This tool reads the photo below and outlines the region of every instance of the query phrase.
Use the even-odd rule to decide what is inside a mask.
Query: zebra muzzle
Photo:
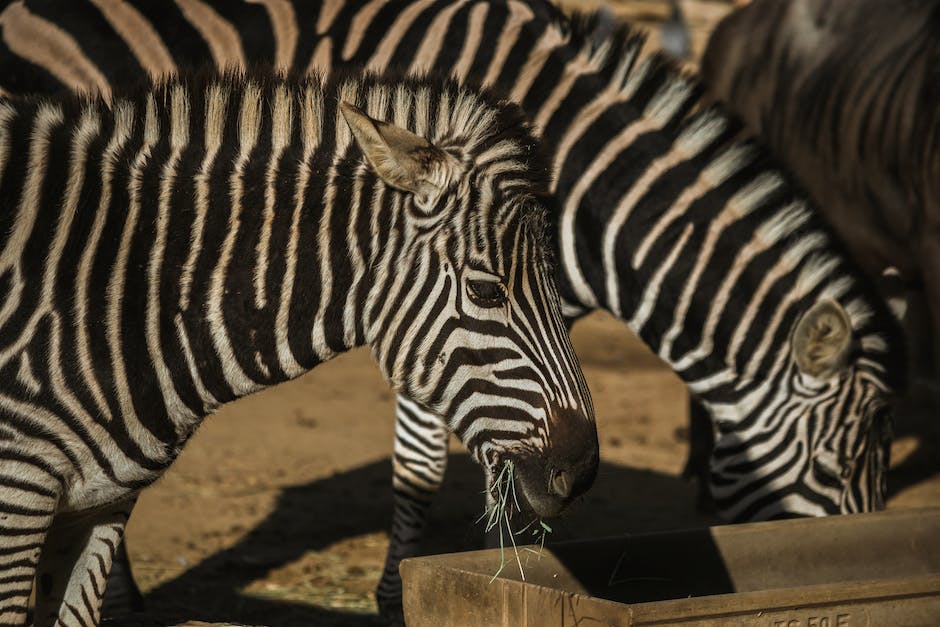
[[[540,517],[548,517],[558,515],[573,501],[587,491],[593,483],[597,473],[599,462],[598,446],[596,436],[592,436],[565,441],[562,447],[555,447],[543,452],[533,452],[514,460],[517,481],[526,502],[533,512]]]

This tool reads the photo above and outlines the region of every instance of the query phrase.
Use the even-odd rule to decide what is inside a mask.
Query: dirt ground
[[[231,404],[206,421],[166,476],[142,495],[128,529],[128,546],[137,580],[145,592],[150,624],[176,624],[187,620],[226,621],[258,625],[376,625],[372,592],[382,569],[391,507],[389,455],[393,436],[393,398],[365,349],[343,355],[299,380]],[[686,393],[679,380],[634,338],[624,324],[597,313],[577,325],[572,336],[596,403],[603,464],[595,486],[570,514],[555,523],[551,540],[703,525],[716,522],[695,510],[695,486],[679,477],[687,452]],[[891,508],[940,505],[940,429],[924,417],[899,421],[889,483]],[[479,548],[483,530],[474,522],[482,509],[482,476],[455,443],[445,487],[435,505],[425,550],[430,553]],[[693,29],[693,49],[700,55],[709,29],[731,6],[728,2],[687,0],[683,5]],[[614,3],[613,9],[649,26],[668,13],[664,1]]]

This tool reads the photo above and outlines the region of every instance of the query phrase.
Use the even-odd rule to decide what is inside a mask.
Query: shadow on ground
[[[146,596],[147,616],[121,621],[107,621],[108,626],[143,627],[172,625],[189,620],[269,625],[368,626],[379,624],[373,615],[338,611],[290,601],[257,598],[240,592],[248,584],[265,578],[271,571],[294,561],[309,551],[319,551],[341,540],[386,529],[391,513],[390,462],[385,460],[325,479],[284,489],[273,512],[232,547],[214,554],[181,575],[153,589]],[[551,541],[710,524],[713,520],[694,511],[695,486],[676,477],[603,463],[594,489],[565,516],[552,522]],[[424,552],[439,553],[483,547],[482,527],[474,524],[482,509],[482,475],[465,454],[451,456],[445,486],[434,505]]]

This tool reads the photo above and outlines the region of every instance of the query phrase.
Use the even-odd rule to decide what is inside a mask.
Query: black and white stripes
[[[417,0],[324,2],[219,2],[183,0],[135,6],[133,10],[149,24],[147,49],[127,42],[129,3],[73,3],[52,11],[48,2],[8,9],[0,18],[7,53],[0,54],[4,90],[20,92],[82,86],[104,90],[128,77],[161,72],[166,54],[180,67],[209,58],[222,65],[233,59],[289,64],[292,69],[334,71],[348,65],[429,69],[493,86],[520,104],[550,153],[555,210],[550,219],[555,237],[557,274],[563,305],[570,319],[599,306],[613,311],[680,374],[714,417],[715,445],[710,486],[724,515],[735,520],[859,511],[881,506],[886,403],[902,378],[894,323],[865,280],[840,252],[826,226],[757,145],[737,141],[738,124],[718,109],[703,107],[698,83],[658,57],[640,61],[641,36],[590,17],[563,18],[552,5],[538,1]],[[403,405],[400,421],[410,421],[429,455],[440,451],[440,430],[420,406]],[[398,490],[403,511],[419,512],[432,482],[411,494]],[[30,24],[32,47],[7,34],[12,22]],[[51,62],[34,48],[80,50]],[[397,457],[396,470],[420,465],[412,458]],[[395,564],[392,559],[382,586],[391,591]],[[429,480],[443,461],[425,460]]]
[[[597,443],[589,395],[565,332],[543,240],[544,212],[536,200],[544,186],[544,168],[518,114],[453,83],[349,77],[321,85],[318,79],[189,75],[127,94],[114,90],[111,101],[72,98],[0,101],[0,204],[4,218],[0,275],[6,294],[0,317],[0,499],[0,624],[22,624],[39,554],[36,624],[96,624],[106,575],[137,492],[161,475],[203,417],[224,403],[300,374],[352,346],[369,344],[385,376],[399,392],[444,416],[490,474],[512,462],[522,504],[538,515],[554,514],[590,484],[597,467]],[[565,491],[551,481],[565,475]]]

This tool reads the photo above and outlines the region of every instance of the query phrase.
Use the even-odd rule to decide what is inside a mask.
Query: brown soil
[[[176,624],[187,620],[220,621],[270,625],[376,625],[372,591],[382,570],[391,505],[389,482],[394,400],[365,349],[339,357],[299,380],[234,403],[207,420],[165,477],[142,495],[128,529],[128,545],[137,580],[145,592],[150,624]],[[555,523],[551,540],[701,525],[715,521],[695,510],[696,486],[679,477],[687,452],[686,393],[679,380],[639,343],[622,323],[598,313],[576,325],[573,338],[595,400],[603,464],[595,486],[571,513]],[[446,484],[433,510],[425,551],[442,552],[481,547],[483,530],[474,523],[482,508],[482,476],[456,443]],[[927,419],[900,423],[893,458],[890,507],[914,507],[940,504],[940,430]],[[731,6],[727,2],[687,0],[684,5],[693,29],[693,48],[700,54],[709,28]],[[665,2],[649,0],[615,4],[614,9],[650,26],[666,15]],[[592,4],[568,0],[566,7]]]

